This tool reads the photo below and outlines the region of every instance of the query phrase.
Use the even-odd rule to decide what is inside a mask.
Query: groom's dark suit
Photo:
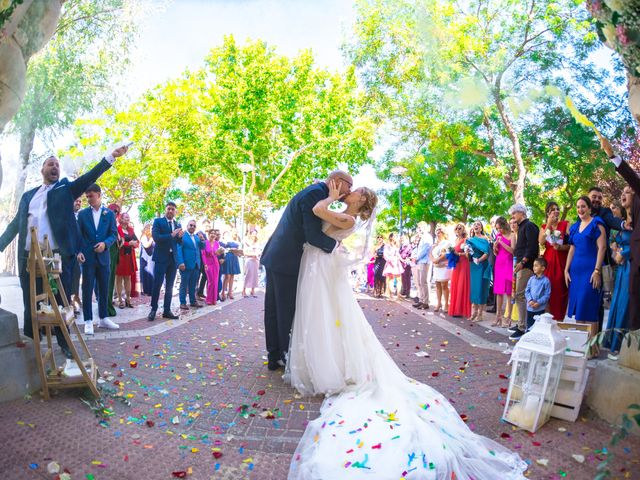
[[[337,242],[323,233],[321,219],[315,216],[312,210],[317,202],[327,197],[329,191],[326,183],[319,183],[307,187],[295,195],[288,204],[274,232],[264,248],[260,262],[265,266],[266,274],[265,317],[265,328],[266,344],[270,366],[284,358],[284,353],[288,351],[290,334],[295,310],[297,282],[304,243],[308,243],[330,254],[334,249]]]

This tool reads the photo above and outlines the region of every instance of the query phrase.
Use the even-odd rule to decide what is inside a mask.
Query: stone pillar
[[[16,315],[0,308],[0,367],[0,402],[15,400],[40,389],[40,379],[35,357],[32,340],[27,338],[21,338],[18,328],[18,323]]]

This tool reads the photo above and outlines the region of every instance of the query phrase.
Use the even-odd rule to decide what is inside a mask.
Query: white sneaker
[[[84,327],[84,334],[87,335],[93,335],[94,333],[93,322],[91,321],[86,321]]]
[[[100,319],[98,327],[108,329],[112,330],[116,330],[120,328],[119,325],[107,318],[103,318],[105,319]]]

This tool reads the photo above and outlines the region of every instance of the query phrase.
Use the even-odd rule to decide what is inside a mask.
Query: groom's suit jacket
[[[337,242],[322,232],[322,221],[313,213],[312,209],[318,201],[327,198],[329,190],[327,185],[323,182],[308,186],[293,197],[288,204],[274,232],[265,246],[261,258],[261,263],[267,268],[278,273],[290,275],[298,275],[304,244],[306,242],[328,253],[333,251]]]

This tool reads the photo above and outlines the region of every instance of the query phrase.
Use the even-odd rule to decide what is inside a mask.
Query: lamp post
[[[241,213],[240,222],[241,230],[240,235],[241,243],[240,248],[243,248],[244,242],[245,229],[244,222],[245,204],[246,182],[246,177],[248,173],[254,170],[254,168],[251,164],[243,163],[238,165],[239,170],[243,173],[243,179],[241,195]]]
[[[399,236],[401,237],[403,233],[403,214],[402,209],[403,205],[402,200],[402,193],[403,185],[402,180],[407,171],[407,168],[400,166],[396,166],[391,168],[391,172],[399,178]]]

